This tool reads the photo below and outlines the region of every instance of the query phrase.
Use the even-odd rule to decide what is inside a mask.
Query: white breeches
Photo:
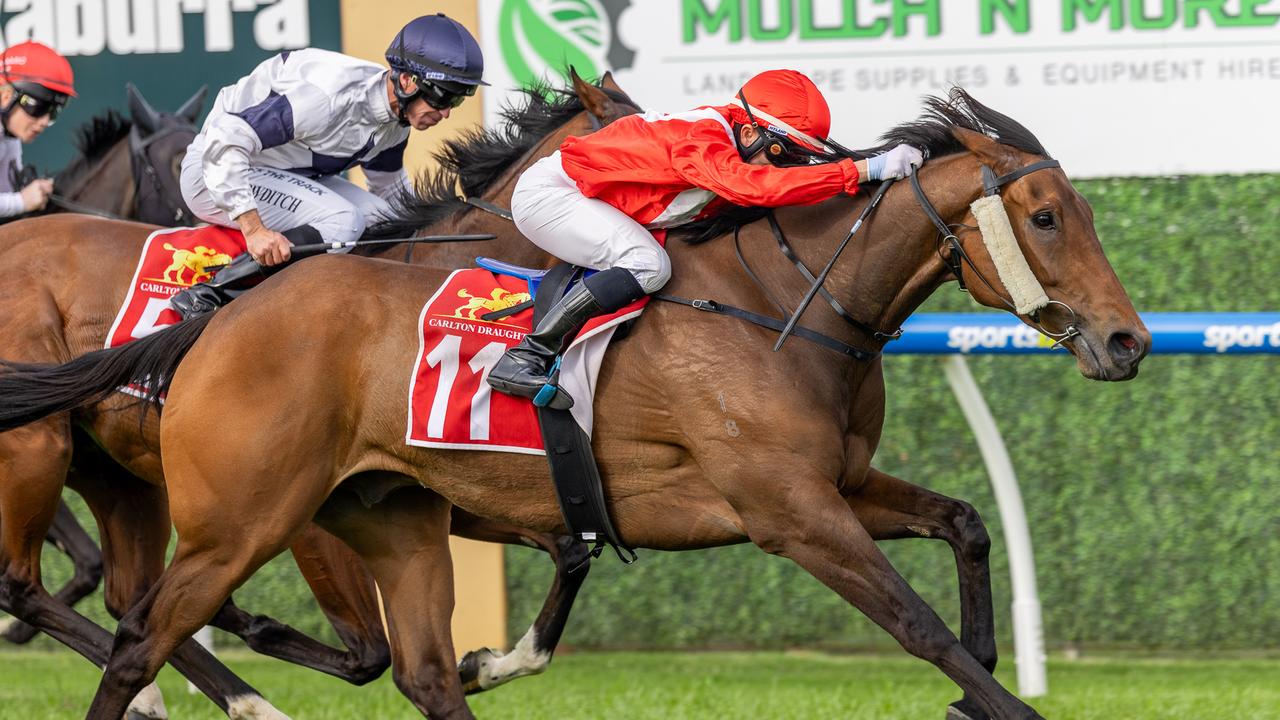
[[[512,211],[517,228],[533,243],[554,256],[573,264],[597,270],[623,266],[632,273],[646,293],[656,292],[669,280],[671,272],[670,260],[666,252],[643,226],[606,202],[584,196],[573,180],[564,172],[559,151],[526,169],[518,180],[512,199]]]
[[[313,226],[326,241],[344,242],[359,239],[367,225],[392,214],[389,204],[381,198],[337,176],[314,180],[287,171],[252,165],[248,172],[248,179],[264,225],[270,229],[281,232],[306,224]],[[203,178],[203,144],[196,142],[190,147],[182,163],[180,181],[183,198],[195,216],[208,223],[234,228],[238,226],[225,212],[213,203]]]

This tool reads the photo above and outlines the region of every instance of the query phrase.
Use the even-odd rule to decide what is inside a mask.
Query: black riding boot
[[[204,283],[199,283],[181,291],[169,299],[171,307],[187,320],[209,313],[226,304],[263,278],[290,264],[294,259],[272,267],[262,266],[247,252],[238,256],[229,264],[216,272],[212,279]],[[323,242],[320,233],[311,225],[303,225],[281,233],[294,245],[311,245]]]
[[[548,376],[555,360],[584,324],[593,317],[618,310],[643,296],[644,292],[629,270],[621,268],[611,268],[591,276],[573,288],[549,310],[536,327],[516,346],[509,349],[488,375],[487,381],[491,387],[505,393],[534,399],[536,405],[568,410],[573,404],[573,399],[562,389],[551,383]]]

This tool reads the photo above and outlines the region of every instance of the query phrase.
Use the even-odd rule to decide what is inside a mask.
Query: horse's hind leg
[[[382,625],[373,580],[356,555],[340,541],[314,524],[308,524],[306,529],[291,547],[293,557],[324,613],[348,651],[339,651],[271,618],[246,612],[229,600],[214,618],[212,625],[240,636],[249,647],[257,652],[333,675],[357,685],[362,685],[379,677],[390,665],[390,650]]]
[[[136,478],[95,446],[87,442],[77,442],[75,456],[77,472],[68,477],[70,486],[82,495],[96,519],[101,533],[106,571],[104,598],[109,614],[118,619],[143,598],[163,571],[165,554],[171,532],[166,493],[163,489]],[[216,704],[233,717],[254,717],[250,713],[269,706],[253,689],[194,641],[186,641],[173,655],[170,663]],[[129,704],[129,718],[162,718],[168,715],[158,688],[153,683],[144,688]]]
[[[470,719],[474,717],[468,708],[456,668],[450,630],[453,601],[453,571],[448,543],[450,504],[435,493],[419,486],[398,489],[372,508],[366,508],[352,492],[339,489],[330,497],[315,520],[343,540],[358,553],[373,574],[383,598],[392,651],[393,676],[397,686],[422,713],[434,719]]]
[[[55,600],[71,607],[96,589],[102,578],[102,555],[96,543],[78,522],[66,502],[60,502],[53,523],[45,540],[64,553],[73,562],[73,574],[66,584],[53,595]],[[26,623],[14,619],[3,631],[0,637],[9,642],[20,645],[31,641],[40,631]]]
[[[487,542],[528,545],[544,550],[555,561],[556,571],[551,588],[540,612],[532,625],[510,653],[502,654],[490,648],[468,651],[459,664],[459,671],[466,693],[471,694],[491,689],[514,679],[543,672],[548,667],[562,634],[575,598],[587,576],[590,558],[587,546],[569,537],[533,532],[516,526],[480,518],[455,508],[452,514],[452,533],[458,536]]]
[[[951,546],[956,560],[960,594],[961,624],[961,643],[989,673],[995,670],[997,659],[989,562],[990,539],[978,512],[968,503],[935,493],[871,468],[864,483],[846,498],[859,521],[876,540],[922,537],[943,540]],[[966,697],[951,706],[950,717],[977,719],[988,717],[971,697]]]

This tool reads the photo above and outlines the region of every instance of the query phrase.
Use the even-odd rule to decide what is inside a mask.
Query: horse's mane
[[[76,131],[75,143],[79,156],[55,175],[55,185],[66,185],[96,162],[121,140],[127,137],[132,127],[132,123],[112,109],[107,109],[104,113],[94,117],[82,124]]]
[[[927,157],[934,158],[961,152],[965,149],[953,132],[957,127],[987,135],[1001,143],[1030,154],[1049,157],[1041,142],[1027,128],[1011,118],[980,103],[962,88],[953,87],[946,98],[931,96],[924,98],[924,111],[918,119],[895,126],[881,136],[881,145],[853,152],[856,157],[869,157],[904,143],[919,147]],[[673,230],[672,234],[691,244],[698,244],[724,235],[764,217],[769,210],[734,206],[713,217],[685,225]]]
[[[398,198],[393,204],[394,216],[369,228],[363,237],[370,239],[407,237],[469,206],[459,197],[480,197],[508,169],[546,136],[586,108],[571,88],[555,89],[545,85],[522,88],[522,101],[505,105],[501,111],[502,121],[493,129],[478,128],[467,131],[458,138],[447,141],[434,155],[436,167],[422,172],[416,180],[416,193]],[[631,105],[631,101],[623,94],[606,88],[601,88],[614,102]]]

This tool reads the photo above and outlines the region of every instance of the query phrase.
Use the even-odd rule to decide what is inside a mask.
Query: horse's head
[[[133,129],[130,134],[130,150],[136,190],[135,217],[144,222],[163,225],[193,224],[194,218],[183,201],[180,188],[181,165],[187,148],[198,132],[195,122],[201,110],[207,91],[207,86],[201,88],[174,113],[157,112],[131,83],[126,86]]]
[[[944,219],[939,231],[943,241],[939,250],[949,269],[982,305],[1013,312],[1025,322],[1057,340],[1075,356],[1081,373],[1091,379],[1126,380],[1135,376],[1152,340],[1106,257],[1097,235],[1090,206],[1030,132],[1009,118],[979,104],[961,90],[955,90],[948,102],[932,101],[932,112],[950,123],[951,140],[963,154],[940,163],[937,169],[927,167],[912,181],[924,199],[923,181],[936,188],[934,175],[941,172],[954,191],[950,204],[962,215]]]

